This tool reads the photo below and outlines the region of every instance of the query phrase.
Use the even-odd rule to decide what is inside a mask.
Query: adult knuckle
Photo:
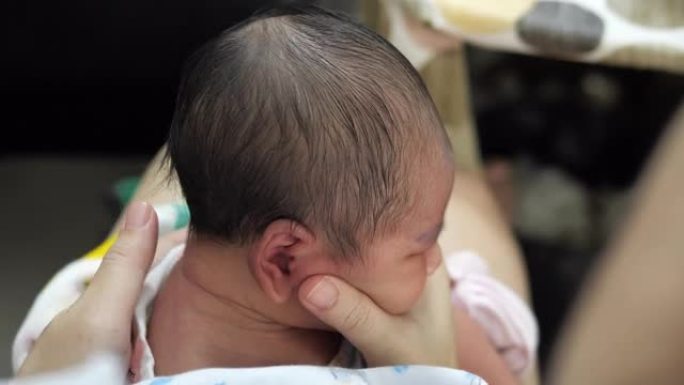
[[[121,241],[114,244],[108,251],[106,255],[105,260],[109,263],[113,263],[115,264],[126,258],[130,253],[130,248],[127,242]]]
[[[351,309],[347,314],[344,319],[343,323],[345,330],[353,332],[362,329],[369,327],[370,313],[370,309],[366,306],[359,300],[355,302]]]

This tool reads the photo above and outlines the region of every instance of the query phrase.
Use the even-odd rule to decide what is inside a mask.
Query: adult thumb
[[[158,220],[154,209],[148,204],[144,202],[133,202],[126,211],[124,224],[114,245],[109,249],[88,288],[81,299],[86,304],[105,309],[109,316],[129,322],[141,292],[144,280],[154,257],[158,236]]]
[[[339,332],[363,353],[366,358],[373,361],[373,357],[384,354],[382,347],[387,344],[381,342],[387,338],[392,338],[393,319],[373,302],[368,296],[338,278],[331,276],[315,276],[308,279],[300,286],[298,294],[301,304],[322,321]]]

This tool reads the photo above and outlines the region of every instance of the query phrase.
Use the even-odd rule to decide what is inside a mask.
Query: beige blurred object
[[[656,68],[672,72],[684,72],[684,51],[673,50],[666,46],[636,46],[622,48],[605,57],[604,62],[617,65],[647,69],[652,68]]]
[[[481,173],[481,163],[478,140],[471,108],[470,94],[465,61],[465,54],[463,50],[451,50],[438,55],[421,70],[421,74],[433,98],[448,132],[458,167],[473,172]]]
[[[401,6],[416,18],[433,29],[480,47],[581,62],[600,63],[639,68],[684,73],[684,0],[501,0],[497,1],[483,0],[476,1],[462,0],[386,0],[387,4]]]
[[[429,90],[447,130],[453,147],[456,160],[459,168],[480,174],[481,166],[477,137],[471,110],[470,95],[464,52],[460,43],[456,44],[445,42],[445,35],[431,31],[411,17],[400,21],[412,34],[402,34],[401,30],[390,37],[391,26],[387,10],[381,7],[381,1],[362,1],[362,16],[365,22],[399,48],[419,70]],[[397,5],[389,1],[389,6]],[[432,42],[428,42],[432,37]]]
[[[622,17],[631,22],[642,26],[661,29],[684,28],[684,0],[606,0],[608,7]],[[673,72],[684,72],[684,50],[676,50],[666,45],[655,45],[644,46],[627,46],[616,50],[604,58],[603,62],[625,66],[632,66],[640,68],[655,68]]]
[[[480,0],[476,1],[468,0],[434,0],[435,5],[440,9],[445,19],[466,32],[485,33],[492,33],[511,28],[518,20],[522,15],[529,11],[535,2],[535,0]]]
[[[557,2],[539,1],[529,14],[524,16],[517,27],[517,33],[523,44],[534,46],[538,54],[547,55],[573,60],[593,62],[637,68],[684,73],[684,0],[604,0],[589,2],[578,0],[562,0]],[[542,36],[568,42],[572,41],[588,43],[587,51],[563,52],[563,44],[559,45],[561,52],[555,52],[552,48],[535,46],[535,41],[526,38],[526,33],[532,35],[531,28],[537,36],[537,41],[543,40]]]
[[[684,1],[680,0],[607,0],[607,6],[624,18],[634,23],[650,27],[663,28],[667,28],[684,27]]]

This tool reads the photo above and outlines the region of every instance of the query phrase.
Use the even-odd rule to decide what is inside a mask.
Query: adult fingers
[[[117,240],[104,257],[101,265],[83,296],[80,302],[96,309],[96,312],[106,317],[112,317],[111,322],[115,324],[120,321],[129,323],[136,303],[139,297],[145,277],[149,269],[155,253],[158,233],[157,215],[149,204],[142,202],[136,202],[130,205],[126,213],[124,225]]]
[[[361,350],[369,361],[373,361],[375,357],[385,357],[386,338],[390,337],[397,321],[382,310],[367,296],[340,279],[330,276],[315,276],[304,282],[299,289],[299,297],[301,304],[322,321],[338,331],[343,335],[354,345]]]

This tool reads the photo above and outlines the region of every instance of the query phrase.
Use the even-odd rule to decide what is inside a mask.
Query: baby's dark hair
[[[433,103],[420,77],[409,62],[388,42],[371,30],[343,16],[316,8],[272,10],[258,15],[226,31],[200,48],[189,60],[181,83],[168,141],[168,155],[176,171],[191,212],[191,227],[194,232],[234,243],[244,244],[260,235],[272,221],[285,218],[322,231],[338,256],[358,255],[360,244],[395,225],[413,202],[409,187],[409,171],[419,166],[419,155],[451,150]]]

